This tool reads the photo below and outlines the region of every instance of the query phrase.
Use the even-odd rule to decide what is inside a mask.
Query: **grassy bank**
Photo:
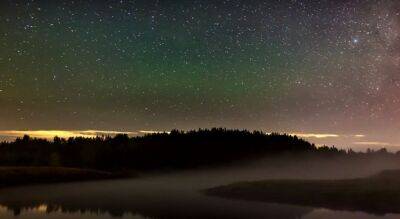
[[[71,168],[57,167],[0,167],[0,187],[6,186],[23,185],[29,184],[50,183],[62,182],[81,181],[92,180],[107,179],[119,177],[123,177],[123,174],[117,174],[108,172],[92,170]]]
[[[228,198],[291,204],[317,207],[321,207],[339,210],[358,210],[377,214],[392,213],[400,213],[400,170],[389,170],[370,177],[364,178],[340,180],[274,180],[250,182],[241,182],[209,189],[205,191],[206,194]]]

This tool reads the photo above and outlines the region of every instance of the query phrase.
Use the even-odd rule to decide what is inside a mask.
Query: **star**
[[[358,44],[360,41],[361,40],[357,37],[353,37],[351,41],[353,44]]]
[[[331,132],[363,132],[390,137],[389,130],[400,130],[400,99],[398,90],[400,86],[400,31],[399,14],[400,2],[395,0],[289,1],[248,1],[244,0],[226,1],[193,1],[176,4],[171,1],[94,1],[77,5],[76,1],[60,1],[50,4],[45,0],[34,0],[26,4],[4,1],[0,8],[0,129],[29,129],[64,125],[69,128],[112,128],[140,129],[146,127],[165,130],[177,128],[188,129],[212,125],[276,131],[297,129],[324,130]],[[25,117],[24,123],[18,121],[20,115],[14,112],[23,96],[25,110],[40,116]],[[78,112],[74,117],[65,112]]]

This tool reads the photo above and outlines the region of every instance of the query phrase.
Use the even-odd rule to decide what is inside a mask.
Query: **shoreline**
[[[379,215],[389,213],[400,213],[400,206],[397,205],[400,203],[400,170],[386,170],[370,177],[349,179],[329,180],[301,180],[295,179],[254,181],[248,182],[241,182],[215,187],[201,191],[206,195],[224,198],[251,201],[286,204],[320,208],[326,208],[334,210],[361,211],[367,212]]]
[[[0,188],[19,186],[31,185],[46,184],[57,183],[80,182],[98,180],[116,179],[123,178],[135,177],[135,174],[123,173],[115,173],[111,172],[87,169],[74,168],[64,167],[20,167],[11,166],[9,167],[0,167]]]

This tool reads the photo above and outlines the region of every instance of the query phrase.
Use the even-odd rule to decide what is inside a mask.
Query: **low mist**
[[[258,218],[267,216],[274,218],[297,218],[310,212],[312,208],[249,202],[236,200],[229,200],[202,195],[201,190],[215,186],[241,181],[290,178],[295,179],[332,179],[362,177],[375,174],[386,169],[393,169],[399,167],[399,162],[395,155],[380,155],[365,157],[359,157],[351,159],[347,156],[332,157],[326,156],[318,158],[312,155],[282,155],[277,157],[266,158],[258,161],[227,166],[210,169],[202,169],[162,174],[158,173],[143,175],[137,178],[127,179],[35,186],[29,186],[3,189],[0,204],[17,215],[27,211],[33,211],[41,205],[46,205],[46,212],[83,212],[109,214],[113,217],[119,217],[125,215],[137,215],[137,218],[210,218],[217,216],[221,218]]]

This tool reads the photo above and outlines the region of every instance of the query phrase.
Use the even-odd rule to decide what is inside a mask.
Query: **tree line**
[[[318,147],[296,136],[275,133],[267,134],[260,131],[235,130],[220,128],[212,129],[202,129],[184,132],[185,131],[173,130],[169,133],[156,133],[143,136],[130,137],[125,134],[120,134],[113,137],[107,136],[93,138],[73,137],[67,139],[56,137],[51,141],[44,139],[32,138],[26,135],[11,142],[0,143],[0,166],[57,166],[111,170],[146,170],[181,169],[224,164],[245,160],[255,159],[281,153],[317,153],[327,155],[354,155],[359,153],[341,150],[334,147]],[[373,152],[369,154],[382,153],[389,153],[385,151]]]

